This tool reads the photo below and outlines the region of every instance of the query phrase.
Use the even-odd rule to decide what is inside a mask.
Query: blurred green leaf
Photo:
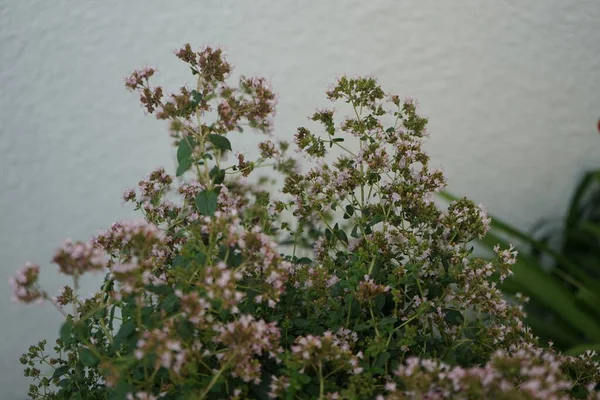
[[[59,378],[70,370],[70,366],[66,365],[64,366],[62,366],[55,369],[51,379],[55,379]]]
[[[73,325],[73,324],[71,320],[67,320],[62,326],[60,330],[60,338],[67,348],[69,347],[72,341]]]
[[[580,345],[573,347],[566,351],[565,350],[565,355],[574,356],[584,353],[589,350],[594,350],[592,351],[600,352],[600,343],[595,343],[591,344],[588,344]]]
[[[84,347],[80,347],[79,350],[79,357],[80,361],[84,366],[91,367],[98,365],[99,361],[100,361],[98,357],[97,357],[88,349]]]
[[[568,214],[568,221],[570,222],[579,219],[581,215],[579,209],[586,191],[589,189],[590,185],[594,183],[594,181],[600,181],[600,170],[599,170],[586,173],[574,192],[571,202]]]
[[[195,203],[197,210],[203,215],[209,216],[213,216],[217,209],[218,200],[218,196],[214,191],[208,190],[203,190],[196,196]]]
[[[136,324],[133,319],[129,319],[125,322],[124,322],[116,336],[114,337],[113,344],[113,349],[118,350],[122,342],[134,333],[136,329]]]

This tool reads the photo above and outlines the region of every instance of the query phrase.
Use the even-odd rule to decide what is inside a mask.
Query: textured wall
[[[119,204],[120,194],[158,164],[173,169],[173,156],[163,124],[143,115],[135,97],[123,88],[122,77],[148,62],[162,71],[159,81],[175,89],[188,72],[171,54],[182,43],[224,45],[239,73],[268,76],[280,96],[276,134],[289,138],[316,106],[326,106],[323,91],[338,75],[375,74],[388,90],[416,97],[430,121],[432,165],[444,168],[454,193],[466,193],[523,228],[542,216],[561,214],[575,180],[584,169],[600,164],[600,139],[594,129],[600,109],[600,4],[597,0],[567,2],[558,0],[432,1],[235,1],[0,0],[0,355],[0,399],[21,399],[26,385],[16,360],[29,343],[56,334],[59,324],[56,312],[47,306],[21,306],[10,303],[6,279],[28,259],[49,267],[42,272],[44,283],[54,291],[64,282],[48,263],[54,249],[64,238],[85,239],[114,220],[133,216]],[[251,139],[236,146],[251,146]]]

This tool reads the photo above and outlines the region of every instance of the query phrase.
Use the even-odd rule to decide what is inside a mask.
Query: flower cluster
[[[328,331],[321,336],[316,336],[310,335],[298,337],[291,349],[293,362],[301,368],[299,372],[303,372],[307,369],[313,369],[322,375],[324,368],[330,364],[329,368],[339,371],[346,371],[355,375],[362,373],[363,369],[360,365],[360,361],[363,357],[362,351],[355,354],[350,351],[349,347],[345,341],[338,338],[332,332]]]
[[[150,331],[143,332],[140,339],[138,340],[135,352],[135,356],[138,360],[142,360],[147,354],[154,354],[156,357],[154,368],[160,368],[161,366],[172,371],[176,374],[180,374],[186,360],[187,353],[178,340],[172,338],[171,332],[172,328],[172,323],[161,328]]]
[[[284,291],[292,266],[290,262],[283,260],[276,250],[277,244],[267,235],[261,232],[259,227],[255,226],[252,230],[245,232],[241,239],[241,254],[248,262],[248,266],[243,269],[243,274],[254,281],[260,286],[262,293],[253,298],[255,302],[260,303],[266,302],[270,307],[274,307],[279,300]]]
[[[279,346],[280,332],[275,323],[267,323],[263,320],[256,320],[250,315],[241,315],[238,320],[216,328],[218,335],[215,340],[226,347],[226,351],[217,355],[222,366],[234,368],[231,373],[233,377],[238,377],[246,382],[252,381],[258,385],[261,381],[261,364],[258,357],[266,355],[278,361],[279,354],[284,350]]]
[[[375,283],[372,278],[367,275],[364,276],[364,281],[360,282],[357,292],[357,297],[359,301],[364,302],[369,302],[374,300],[377,296],[385,293],[390,291],[390,286],[386,286],[379,284]]]
[[[13,301],[18,301],[26,303],[35,302],[33,301],[41,300],[42,294],[37,287],[37,283],[40,269],[39,265],[35,265],[28,262],[14,277],[11,277],[9,282],[12,289],[12,297]]]
[[[67,240],[55,255],[52,261],[58,265],[61,272],[67,275],[76,276],[82,275],[88,271],[102,271],[107,265],[105,253],[91,242],[81,242],[83,241],[74,242]]]
[[[493,398],[491,397],[510,398],[547,399],[568,399],[572,397],[566,394],[575,385],[568,376],[569,370],[578,371],[582,380],[590,382],[582,390],[593,393],[596,382],[588,379],[598,375],[598,366],[593,360],[596,353],[589,351],[577,358],[561,356],[539,349],[523,348],[512,352],[500,350],[495,353],[489,362],[482,366],[467,368],[449,365],[437,360],[410,358],[394,372],[396,379],[389,382],[386,386],[387,394],[378,396],[382,400],[434,398],[441,399]]]

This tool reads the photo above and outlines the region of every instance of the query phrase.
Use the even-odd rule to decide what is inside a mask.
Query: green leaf
[[[195,262],[200,265],[204,265],[206,261],[206,255],[201,252],[199,252],[195,254],[194,259]]]
[[[309,325],[309,322],[305,319],[300,318],[296,318],[292,320],[292,321],[295,326],[301,327],[305,327]]]
[[[393,325],[399,320],[395,317],[391,316],[383,318],[379,322],[379,326],[382,327],[389,325]]]
[[[198,105],[202,100],[202,94],[195,90],[192,90],[191,93],[191,104],[192,108],[196,108]]]
[[[312,380],[312,378],[310,376],[302,374],[299,374],[298,377],[299,382],[305,385],[311,382]]]
[[[113,349],[118,349],[123,341],[131,336],[135,332],[136,328],[136,324],[133,319],[130,319],[124,322],[116,336],[114,337],[113,344]]]
[[[600,343],[596,343],[592,344],[585,344],[576,346],[570,349],[565,352],[565,355],[572,356],[576,356],[585,352],[588,350],[592,350],[598,352],[600,352]]]
[[[226,175],[225,170],[221,169],[215,165],[211,170],[209,173],[209,176],[212,180],[214,184],[221,184],[224,182],[225,176]]]
[[[451,325],[462,325],[464,321],[464,317],[460,311],[453,309],[452,309],[447,308],[443,310],[444,314],[444,318],[447,323]]]
[[[170,293],[160,304],[159,309],[164,310],[169,313],[174,311],[179,307],[180,303],[179,297],[177,297],[174,293]]]
[[[385,294],[380,294],[375,297],[375,302],[374,300],[375,306],[376,308],[381,311],[385,305],[386,299],[386,298]]]
[[[209,216],[213,216],[216,210],[217,210],[218,198],[217,194],[213,191],[209,190],[204,190],[196,195],[195,203],[197,210],[203,215]]]
[[[348,244],[348,238],[345,232],[346,231],[341,230],[337,230],[336,233],[336,237],[341,241],[346,244]]]
[[[71,379],[65,378],[66,379],[61,379],[57,385],[63,389],[68,389],[69,387],[72,383]]]
[[[128,382],[124,379],[120,379],[118,383],[115,388],[107,388],[109,393],[108,400],[121,400],[126,398],[128,394],[136,390],[134,385]]]
[[[227,259],[227,265],[230,267],[236,268],[240,266],[244,260],[243,255],[240,253],[235,253],[231,254],[231,252],[229,256]]]
[[[81,341],[87,341],[90,335],[90,329],[84,320],[80,320],[74,324],[75,334],[77,338]],[[85,316],[83,317],[86,319],[89,317]]]
[[[297,263],[301,265],[308,265],[312,263],[312,260],[310,258],[306,257],[302,257],[297,260]]]
[[[70,366],[66,365],[64,366],[62,366],[55,369],[51,379],[53,380],[59,378],[70,370]]]
[[[60,330],[60,338],[63,343],[68,347],[71,343],[72,341],[73,325],[71,320],[67,320],[62,326]]]
[[[192,339],[194,335],[194,331],[195,331],[194,327],[189,321],[185,320],[178,324],[177,324],[176,328],[177,332],[181,335],[181,337],[184,341],[188,341]]]
[[[541,341],[546,341],[550,340],[559,343],[563,346],[572,346],[580,342],[580,334],[569,325],[562,320],[562,319],[551,312],[553,318],[548,321],[544,318],[542,318],[535,314],[529,313],[525,319],[526,324],[536,332],[544,333],[541,337]],[[523,293],[525,291],[521,290],[519,291]]]
[[[190,159],[193,152],[193,148],[195,147],[195,142],[193,138],[189,137],[184,137],[180,142],[177,151],[177,160],[179,164],[180,164],[188,159]]]
[[[568,221],[572,222],[579,219],[579,211],[584,195],[588,189],[594,182],[596,180],[600,180],[600,170],[587,172],[584,177],[580,182],[575,191],[571,200],[568,216]]]
[[[354,213],[354,207],[350,205],[346,205],[345,210],[345,212],[343,218],[345,219],[349,219]]]
[[[224,136],[217,134],[209,134],[208,137],[209,141],[217,148],[218,148],[222,150],[232,150],[230,141]]]
[[[80,347],[79,350],[79,357],[80,361],[84,366],[91,367],[95,367],[100,362],[99,358],[94,355],[90,350],[84,347]]]
[[[184,268],[186,265],[186,259],[180,254],[173,258],[172,265],[173,268]]]
[[[385,216],[382,214],[378,214],[375,214],[372,219],[368,222],[368,226],[373,226],[385,220]]]
[[[581,224],[581,229],[596,239],[597,242],[600,242],[600,225],[590,222],[585,222]]]
[[[176,175],[177,177],[181,176],[191,168],[192,162],[191,158],[186,158],[188,159],[184,159],[181,163],[179,163],[176,171]]]
[[[384,352],[379,354],[372,366],[374,368],[383,368],[388,360],[390,359],[390,355],[388,352]]]

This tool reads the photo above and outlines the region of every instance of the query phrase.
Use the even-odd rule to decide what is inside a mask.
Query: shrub
[[[386,95],[373,78],[340,78],[326,96],[351,112],[340,122],[334,109],[317,110],[310,119],[324,126],[323,137],[301,126],[294,137],[296,146],[313,164],[303,169],[285,154],[289,144],[265,139],[259,146],[260,157],[252,162],[239,153],[235,165],[224,166],[224,155],[233,149],[227,134],[246,125],[269,135],[277,97],[264,79],[240,77],[239,88],[226,84],[231,69],[220,50],[208,47],[196,53],[187,45],[175,54],[189,66],[198,83],[166,98],[161,87],[149,86],[155,70],[150,68],[132,73],[125,86],[138,93],[147,112],[169,121],[177,152],[179,182],[159,168],[123,196],[145,215],[143,222],[118,222],[89,242],[66,243],[52,260],[75,282],[54,299],[37,285],[39,266],[29,265],[13,280],[15,298],[25,302],[40,300],[53,302],[66,318],[52,355],[46,354],[44,340],[21,359],[36,382],[28,392],[32,398],[63,399],[166,399],[241,398],[270,399],[541,398],[593,397],[600,372],[591,352],[574,359],[540,347],[523,320],[522,306],[504,301],[496,283],[508,276],[517,254],[511,249],[497,249],[497,256],[492,262],[473,257],[469,242],[485,235],[490,223],[483,208],[464,198],[451,203],[447,210],[439,210],[432,196],[446,185],[441,171],[430,170],[422,145],[427,119],[418,115],[415,101]],[[285,179],[279,199],[238,179],[263,166],[273,166]],[[85,299],[77,290],[79,276],[98,269],[108,273],[96,295]],[[53,370],[43,378],[36,363],[50,364]],[[356,153],[345,142],[358,141]]]

